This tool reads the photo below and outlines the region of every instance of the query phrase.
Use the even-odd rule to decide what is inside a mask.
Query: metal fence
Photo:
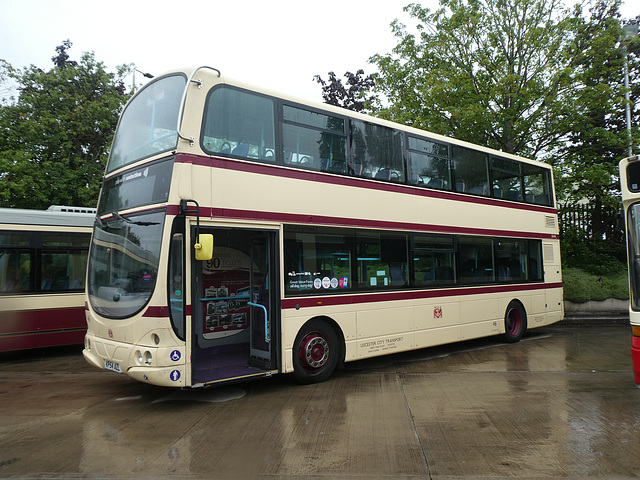
[[[560,233],[560,238],[563,239],[567,233],[571,230],[575,232],[586,241],[595,240],[605,240],[611,243],[617,243],[624,244],[625,240],[624,223],[621,207],[619,208],[606,207],[596,208],[590,204],[575,204],[571,205],[560,205],[558,210]]]

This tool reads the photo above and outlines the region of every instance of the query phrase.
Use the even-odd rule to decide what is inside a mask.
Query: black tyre
[[[505,333],[501,337],[502,341],[509,343],[514,343],[519,341],[523,336],[527,329],[527,320],[526,313],[522,305],[516,301],[511,301],[508,306],[505,315]]]
[[[338,336],[332,327],[326,322],[315,318],[304,325],[296,338],[293,351],[294,375],[297,381],[303,384],[319,383],[328,379],[335,369],[338,363],[340,354],[340,348]]]

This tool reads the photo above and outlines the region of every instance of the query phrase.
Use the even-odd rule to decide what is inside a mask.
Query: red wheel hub
[[[515,307],[508,311],[507,317],[506,328],[508,332],[512,335],[517,335],[520,331],[522,327],[522,322],[521,317],[519,312]]]
[[[299,357],[303,366],[308,370],[319,370],[328,362],[330,349],[329,344],[322,334],[318,332],[311,332],[303,338],[300,346]]]

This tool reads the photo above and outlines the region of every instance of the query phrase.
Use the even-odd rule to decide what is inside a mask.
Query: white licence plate
[[[117,363],[109,360],[105,360],[105,369],[113,371],[118,373],[122,373],[121,366]]]

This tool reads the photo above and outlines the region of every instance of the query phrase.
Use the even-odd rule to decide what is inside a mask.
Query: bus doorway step
[[[262,357],[250,356],[248,363],[250,367],[259,368],[257,369],[266,370],[270,370],[271,368],[271,362],[269,359],[263,358]]]

